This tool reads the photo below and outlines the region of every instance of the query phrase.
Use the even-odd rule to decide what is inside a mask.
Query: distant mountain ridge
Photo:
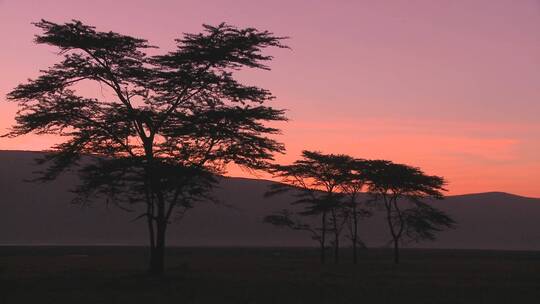
[[[55,181],[46,184],[25,182],[37,168],[33,160],[42,152],[18,151],[0,151],[0,244],[35,245],[39,244],[72,245],[108,244],[121,245],[144,245],[148,242],[144,221],[132,221],[138,214],[126,212],[99,202],[87,207],[69,205],[72,195],[68,190],[78,182],[75,173],[67,173]],[[263,195],[272,181],[241,178],[224,178],[215,193],[223,202],[223,206],[214,206],[210,203],[203,203],[188,212],[182,220],[170,226],[168,244],[180,246],[316,246],[314,242],[302,232],[284,230],[262,223],[262,218],[274,211],[288,207],[291,198],[286,195],[264,199]],[[458,228],[441,233],[437,241],[409,245],[426,248],[484,249],[519,250],[540,250],[540,199],[524,197],[502,192],[483,193],[449,196],[444,200],[434,204],[454,217],[458,223]],[[389,240],[388,230],[381,217],[382,212],[376,212],[375,216],[362,222],[360,226],[362,240],[370,247],[384,246]]]

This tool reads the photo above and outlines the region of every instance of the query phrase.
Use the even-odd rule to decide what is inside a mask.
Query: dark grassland
[[[168,251],[166,275],[162,278],[153,278],[145,274],[146,249],[141,247],[0,247],[0,304],[23,303],[278,303],[493,303],[540,303],[540,252],[520,252],[445,250],[403,250],[403,263],[397,266],[392,264],[391,250],[371,249],[361,252],[360,263],[355,266],[345,259],[350,253],[344,250],[341,265],[330,264],[322,266],[318,264],[318,251],[311,249],[260,248],[172,248]]]

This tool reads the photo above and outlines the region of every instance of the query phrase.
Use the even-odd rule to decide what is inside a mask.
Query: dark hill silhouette
[[[147,245],[145,225],[142,221],[131,222],[139,214],[126,212],[98,201],[86,208],[68,204],[73,195],[68,191],[77,181],[76,175],[69,173],[50,183],[42,184],[22,181],[32,177],[32,172],[39,169],[32,160],[39,156],[40,152],[0,151],[0,244],[36,245],[41,244],[76,245],[100,244]],[[263,195],[271,181],[240,178],[223,178],[215,194],[224,204],[216,207],[211,203],[202,203],[175,225],[170,226],[169,244],[185,246],[316,246],[301,232],[282,230],[262,222],[262,218],[273,211],[287,207],[289,200],[286,195],[265,199]],[[540,199],[523,197],[501,192],[483,193],[453,196],[436,204],[456,219],[458,223],[457,229],[441,233],[437,241],[409,245],[430,248],[497,249],[516,250],[540,250]],[[361,236],[368,246],[378,247],[386,244],[390,238],[386,227],[382,221],[382,214],[378,213],[361,224]]]

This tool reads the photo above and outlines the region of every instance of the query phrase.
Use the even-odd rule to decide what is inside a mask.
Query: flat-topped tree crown
[[[348,171],[349,164],[354,160],[352,157],[340,154],[326,154],[316,151],[311,151],[303,150],[301,158],[295,161],[290,165],[275,165],[270,168],[275,176],[281,178],[283,184],[301,188],[308,188],[313,190],[328,191],[332,192],[338,188],[349,176],[343,174]]]
[[[444,187],[446,182],[443,178],[438,176],[426,175],[421,169],[403,164],[397,164],[390,161],[382,160],[374,160],[366,163],[365,176],[373,193],[383,193],[392,196],[404,196],[411,199],[420,198],[428,198],[441,199],[444,197],[443,192],[447,190]]]
[[[8,96],[9,100],[18,102],[20,106],[15,125],[7,136],[17,136],[30,133],[63,135],[65,140],[54,147],[47,159],[50,165],[44,175],[44,179],[53,179],[66,168],[77,163],[82,155],[100,156],[96,163],[82,169],[83,183],[77,192],[85,197],[99,194],[119,198],[119,193],[129,193],[129,202],[145,201],[150,208],[145,214],[155,225],[161,239],[172,210],[178,205],[187,206],[208,187],[212,174],[223,173],[226,165],[231,162],[250,168],[266,168],[273,159],[273,154],[283,152],[284,146],[271,137],[280,131],[266,123],[286,120],[283,110],[266,105],[274,96],[267,90],[257,86],[243,84],[235,78],[235,73],[245,68],[269,70],[266,64],[272,57],[262,52],[269,47],[286,48],[282,43],[283,37],[274,36],[271,32],[248,28],[241,29],[223,23],[217,26],[204,25],[202,33],[186,34],[177,40],[177,49],[160,55],[149,55],[145,52],[154,47],[145,40],[113,32],[102,32],[77,20],[62,24],[42,20],[34,24],[44,32],[36,36],[35,43],[57,47],[62,58],[60,62],[43,71],[40,76],[16,87]],[[107,95],[95,93],[99,98],[84,96],[80,89],[88,80],[108,89]],[[157,246],[161,242],[157,236],[150,242]]]

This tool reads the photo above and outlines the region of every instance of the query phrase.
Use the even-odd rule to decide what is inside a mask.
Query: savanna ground
[[[540,252],[467,251],[463,250],[403,250],[402,264],[396,266],[391,263],[391,251],[383,249],[362,250],[359,265],[352,265],[347,258],[350,253],[344,250],[342,264],[336,265],[331,263],[321,266],[318,262],[318,252],[313,249],[253,248],[169,248],[166,274],[162,279],[145,275],[146,249],[141,247],[0,247],[0,304],[21,303],[233,303],[470,303],[540,303]]]

